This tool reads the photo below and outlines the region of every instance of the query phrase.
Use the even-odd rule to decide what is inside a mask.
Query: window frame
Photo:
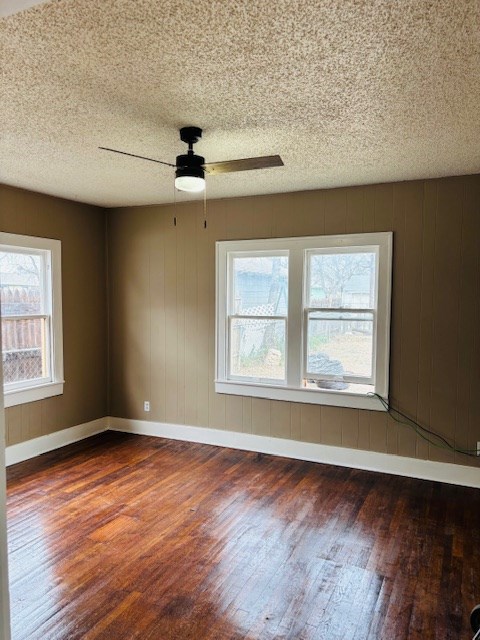
[[[11,383],[4,384],[4,400],[5,408],[27,403],[62,394],[64,383],[63,356],[62,299],[61,272],[61,241],[52,239],[0,232],[0,251],[9,251],[13,253],[24,253],[41,255],[44,262],[42,285],[42,313],[22,316],[5,316],[5,319],[11,318],[25,319],[44,318],[47,325],[47,344],[49,375],[45,377]]]
[[[352,252],[358,247],[365,251],[375,251],[377,256],[376,293],[374,323],[376,339],[373,343],[372,375],[375,381],[374,392],[388,400],[390,333],[393,232],[388,232],[263,239],[216,241],[216,276],[215,391],[219,393],[316,404],[384,411],[385,408],[378,398],[369,393],[352,390],[313,389],[302,386],[306,354],[306,312],[309,261],[307,256],[317,250],[321,253]],[[286,251],[289,257],[288,278],[288,312],[286,322],[286,383],[229,378],[228,360],[228,313],[229,309],[231,254],[251,256]],[[360,312],[372,312],[363,308]]]

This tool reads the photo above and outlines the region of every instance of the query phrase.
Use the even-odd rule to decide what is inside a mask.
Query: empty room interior
[[[0,640],[405,640],[480,638],[480,5],[477,0],[197,0],[103,0],[4,0],[0,5],[1,58],[0,173],[0,283],[3,395],[0,411]]]

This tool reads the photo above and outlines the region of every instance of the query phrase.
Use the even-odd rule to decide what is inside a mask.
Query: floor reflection
[[[254,638],[266,633],[276,637],[295,632],[295,621],[299,619],[301,628],[311,627],[312,634],[317,633],[320,626],[326,634],[332,624],[338,626],[338,619],[343,620],[343,631],[347,634],[357,628],[359,615],[370,619],[377,603],[384,577],[365,568],[375,541],[373,534],[357,523],[352,526],[351,515],[344,504],[331,507],[330,513],[326,509],[323,495],[313,495],[309,492],[286,511],[281,498],[278,503],[267,497],[263,500],[253,499],[246,491],[238,491],[234,501],[230,495],[226,504],[217,506],[212,522],[205,526],[223,533],[215,570],[208,578],[207,591],[217,593],[219,612],[227,616],[242,632]],[[317,502],[323,502],[323,518],[317,519]],[[239,511],[243,513],[241,521],[237,517]]]
[[[468,614],[476,599],[469,575],[480,562],[480,547],[475,533],[480,529],[479,513],[472,509],[473,490],[321,465],[145,437],[105,434],[93,441],[9,469],[8,514],[14,640],[306,640],[427,638],[435,626],[441,638],[468,636]]]

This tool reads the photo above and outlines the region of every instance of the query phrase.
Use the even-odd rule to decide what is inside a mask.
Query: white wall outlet
[[[150,412],[150,401],[144,401],[144,411],[146,412]]]
[[[480,441],[477,441],[476,452],[477,456],[480,456]]]

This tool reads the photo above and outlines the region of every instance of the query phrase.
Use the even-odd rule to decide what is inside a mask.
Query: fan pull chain
[[[207,205],[206,186],[206,182],[205,180],[204,196],[203,201],[204,225],[204,229],[207,229]]]
[[[173,223],[176,228],[177,225],[176,208],[177,204],[176,195],[176,189],[174,181],[173,183],[173,196],[174,210],[174,214]]]

